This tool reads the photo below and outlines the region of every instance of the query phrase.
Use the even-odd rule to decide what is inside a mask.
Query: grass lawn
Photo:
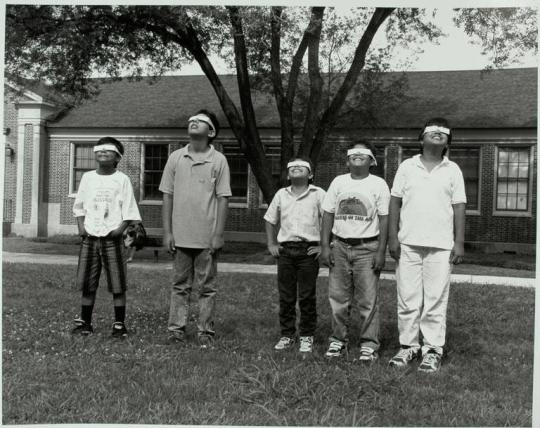
[[[370,367],[358,364],[358,331],[353,328],[349,357],[340,361],[326,361],[323,356],[330,327],[325,278],[318,280],[319,324],[314,355],[304,361],[295,350],[277,354],[271,349],[278,338],[276,277],[251,274],[222,274],[216,323],[219,339],[215,350],[203,351],[194,345],[194,322],[188,330],[190,342],[184,346],[165,345],[170,273],[130,268],[127,325],[132,333],[124,342],[109,338],[113,305],[105,286],[99,290],[94,319],[95,334],[89,338],[73,337],[69,334],[72,319],[79,311],[79,294],[73,287],[75,267],[5,263],[3,267],[3,424],[108,423],[330,426],[531,426],[532,403],[534,290],[488,286],[452,285],[449,305],[447,357],[440,372],[433,375],[420,374],[414,369],[399,371],[386,368],[387,361],[397,349],[395,302],[395,282],[381,281],[381,359]]]

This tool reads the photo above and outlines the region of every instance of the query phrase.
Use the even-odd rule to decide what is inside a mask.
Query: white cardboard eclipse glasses
[[[370,149],[364,148],[352,148],[347,151],[347,157],[358,154],[359,155],[365,155],[369,156],[372,160],[372,165],[377,166],[377,162],[375,157]]]
[[[423,134],[430,132],[439,132],[448,135],[450,135],[450,129],[446,127],[434,125],[429,125],[431,126],[426,126],[423,132]]]
[[[300,160],[294,160],[296,161],[292,161],[287,164],[287,169],[291,168],[292,167],[305,167],[307,168],[309,172],[311,172],[311,168],[309,162],[304,161]]]
[[[100,151],[113,151],[117,153],[121,158],[122,156],[122,155],[118,149],[114,144],[101,144],[103,145],[98,145],[94,146],[93,151],[94,153]]]
[[[188,123],[194,121],[200,121],[205,122],[215,133],[215,128],[212,122],[209,117],[203,114],[200,114],[193,116],[188,119]]]

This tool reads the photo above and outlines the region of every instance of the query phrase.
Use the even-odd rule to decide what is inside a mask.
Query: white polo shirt
[[[320,241],[320,224],[322,217],[322,203],[326,192],[321,188],[310,184],[305,192],[298,196],[293,194],[291,186],[280,189],[276,193],[264,216],[265,220],[274,225],[280,222],[280,227],[277,238],[279,243],[291,241],[307,241],[311,242]]]
[[[402,198],[398,237],[399,242],[408,245],[431,247],[443,249],[452,249],[454,244],[454,214],[452,205],[460,203],[466,203],[466,196],[463,175],[458,165],[445,157],[440,164],[436,166],[429,173],[420,159],[420,154],[401,162],[395,177],[391,192],[392,196]]]

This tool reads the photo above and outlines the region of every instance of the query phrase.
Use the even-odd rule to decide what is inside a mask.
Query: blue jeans
[[[333,243],[332,253],[334,258],[334,266],[330,269],[329,282],[329,299],[332,311],[332,333],[330,340],[344,343],[348,342],[350,320],[352,307],[356,305],[360,316],[361,327],[360,331],[361,345],[377,350],[380,346],[379,337],[379,289],[378,285],[379,273],[372,269],[372,261],[378,246],[378,241],[376,240],[356,245],[350,245],[336,239]]]
[[[316,284],[319,268],[319,264],[314,255],[307,255],[308,243],[283,243],[278,260],[278,268],[279,312],[281,335],[293,338],[296,333],[296,303],[298,298],[300,313],[299,332],[300,336],[314,336],[317,321],[316,304]]]
[[[171,295],[168,331],[184,331],[188,318],[190,298],[193,284],[199,286],[199,315],[197,324],[198,334],[205,334],[214,335],[213,317],[215,308],[215,297],[217,290],[216,280],[217,268],[217,253],[211,254],[208,249],[196,249],[176,247],[173,264],[173,282]]]

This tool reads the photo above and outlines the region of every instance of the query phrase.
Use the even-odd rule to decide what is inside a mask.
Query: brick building
[[[98,96],[58,116],[54,98],[42,84],[16,93],[10,84],[6,82],[4,103],[5,167],[4,194],[4,231],[26,236],[47,236],[76,233],[76,224],[71,211],[75,192],[82,172],[95,168],[91,146],[98,138],[109,135],[118,138],[125,146],[125,155],[119,166],[131,179],[147,230],[158,235],[161,228],[161,195],[158,189],[162,169],[169,153],[185,144],[187,119],[197,109],[205,107],[216,111],[223,128],[217,142],[229,160],[233,193],[226,230],[228,239],[247,240],[264,240],[263,214],[266,206],[248,165],[239,149],[212,89],[204,76],[170,76],[156,80],[124,81],[104,83]],[[453,140],[448,156],[461,166],[466,180],[467,204],[466,239],[469,244],[497,250],[534,251],[536,239],[536,216],[537,68],[490,71],[408,72],[407,98],[392,117],[380,118],[381,126],[377,129],[364,129],[361,123],[342,123],[333,132],[318,164],[315,183],[326,189],[334,175],[345,172],[343,153],[348,143],[357,138],[369,139],[377,145],[379,165],[375,173],[384,177],[390,186],[400,161],[419,152],[418,133],[425,120],[434,116],[446,116],[453,128]],[[279,122],[273,98],[258,92],[255,96],[256,117],[269,160],[277,176],[279,167]],[[222,76],[222,80],[233,99],[237,99],[236,76]]]

